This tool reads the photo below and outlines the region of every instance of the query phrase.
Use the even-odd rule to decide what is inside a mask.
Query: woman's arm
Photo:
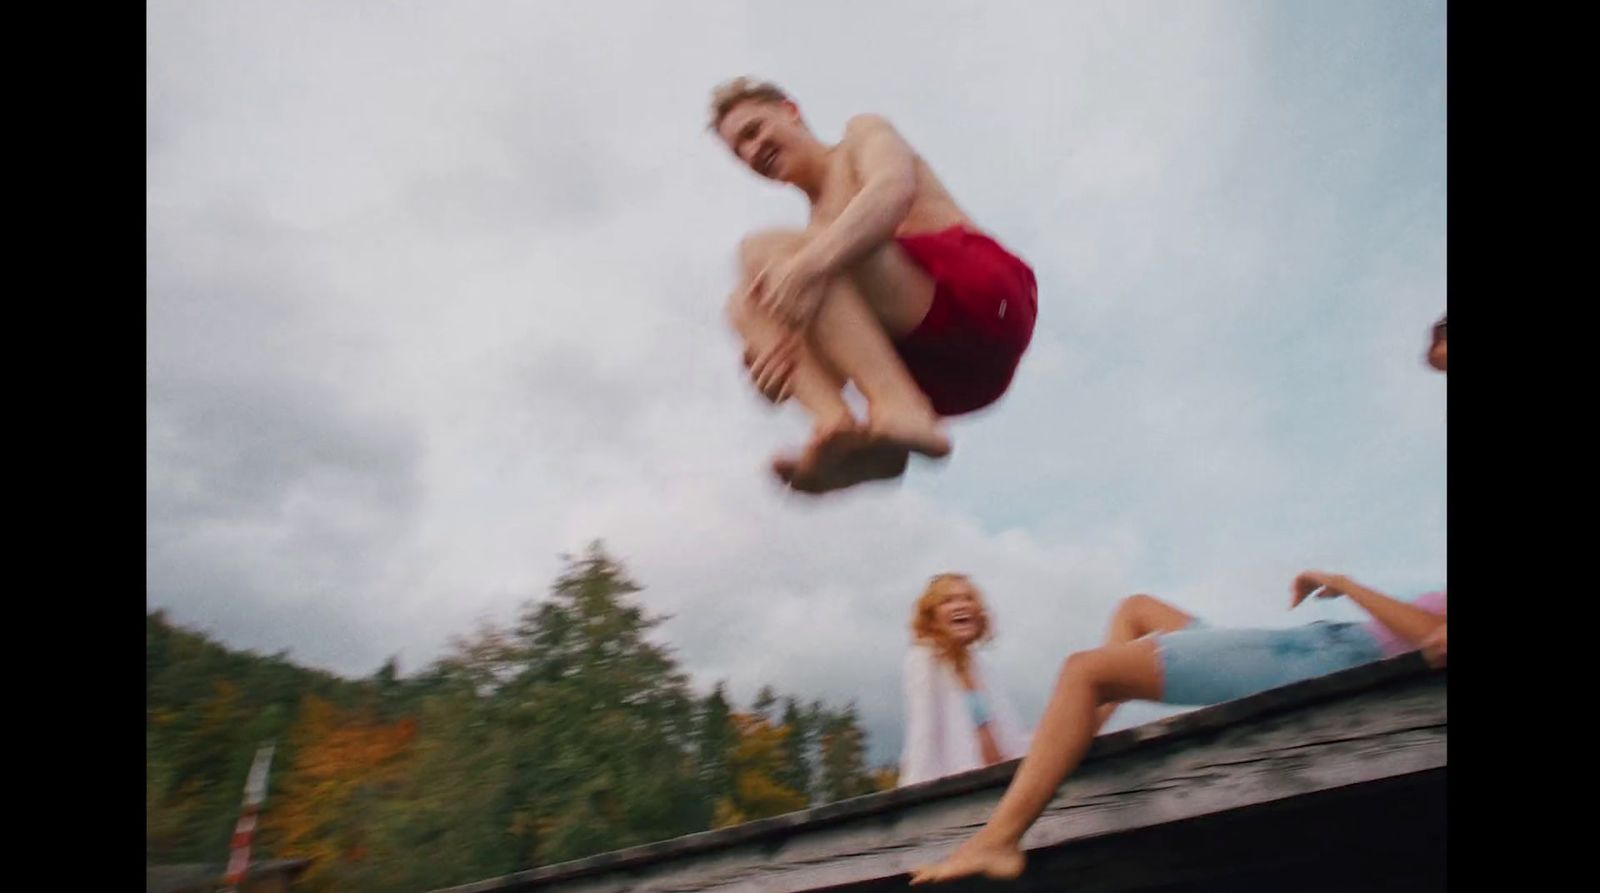
[[[1291,609],[1321,588],[1320,597],[1347,596],[1375,619],[1409,644],[1419,646],[1446,623],[1445,617],[1395,599],[1364,586],[1344,576],[1316,571],[1305,571],[1296,577],[1292,585]]]
[[[1429,665],[1435,668],[1444,668],[1447,664],[1447,626],[1443,623],[1420,644],[1422,652]]]
[[[992,721],[978,728],[977,733],[981,758],[985,766],[994,765],[1005,760],[992,732]]]

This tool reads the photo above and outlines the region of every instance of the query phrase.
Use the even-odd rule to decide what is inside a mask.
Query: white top
[[[930,646],[913,645],[904,659],[903,682],[906,727],[898,783],[902,786],[984,767],[976,727],[963,696],[963,691],[952,667],[936,658]],[[988,707],[990,716],[989,729],[1004,761],[1024,756],[1028,747],[1030,733],[1023,731],[1011,704],[999,687],[984,677],[977,654],[972,654],[970,670],[975,686]]]

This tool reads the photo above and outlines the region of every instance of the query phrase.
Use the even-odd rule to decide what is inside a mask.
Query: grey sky
[[[1032,716],[1062,655],[1093,642],[1118,596],[1147,590],[1224,622],[1277,624],[1353,616],[1343,604],[1283,611],[1293,572],[1322,566],[1407,595],[1444,582],[1444,379],[1421,366],[1426,327],[1445,309],[1445,5],[1425,2],[971,2],[781,3],[158,3],[148,5],[148,601],[229,641],[348,673],[368,673],[392,653],[414,671],[482,616],[502,622],[550,584],[562,553],[603,537],[647,587],[645,603],[674,617],[661,631],[702,686],[724,677],[742,699],[764,682],[803,696],[858,700],[882,759],[898,747],[898,666],[909,605],[928,574],[951,568],[972,572],[997,612],[996,670]],[[783,83],[825,140],[857,111],[887,114],[981,223],[1037,267],[1040,325],[1012,393],[998,407],[955,424],[956,454],[941,466],[915,465],[906,481],[813,502],[779,492],[763,475],[768,453],[803,436],[797,411],[768,412],[747,389],[718,309],[732,282],[731,248],[745,230],[801,221],[804,200],[741,170],[703,127],[708,88],[744,72]]]

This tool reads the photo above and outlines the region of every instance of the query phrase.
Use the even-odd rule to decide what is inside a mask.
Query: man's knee
[[[770,321],[753,297],[746,289],[741,287],[734,290],[729,296],[724,308],[724,318],[731,328],[747,342],[755,338],[770,325]]]
[[[742,238],[738,247],[738,260],[743,271],[748,275],[758,272],[778,257],[791,254],[804,243],[804,235],[801,231],[784,229],[773,229],[755,232]]]
[[[729,297],[724,308],[725,319],[733,329],[743,334],[748,322],[750,311],[748,298],[741,289],[733,292]]]

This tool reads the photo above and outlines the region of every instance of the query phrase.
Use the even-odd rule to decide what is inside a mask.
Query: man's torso
[[[896,237],[938,231],[959,225],[976,230],[976,226],[963,212],[920,155],[914,155],[915,193],[910,210],[894,231]],[[863,182],[853,159],[854,137],[848,134],[835,148],[828,160],[828,168],[821,193],[813,203],[810,220],[810,228],[822,228],[832,223],[861,190]]]

